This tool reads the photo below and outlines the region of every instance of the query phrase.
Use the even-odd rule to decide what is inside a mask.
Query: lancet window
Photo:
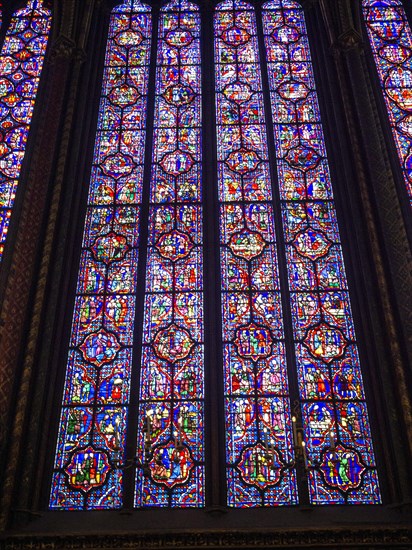
[[[273,0],[256,9],[244,0],[226,0],[214,7],[211,65],[205,66],[201,9],[187,0],[173,0],[154,9],[136,0],[125,0],[111,15],[98,125],[77,286],[50,503],[51,509],[106,509],[123,507],[125,498],[136,507],[202,507],[207,505],[207,487],[220,481],[208,478],[210,456],[219,456],[229,506],[243,508],[294,505],[304,502],[316,504],[379,504],[380,496],[357,344],[325,144],[303,12],[298,1]],[[225,415],[218,426],[208,426],[208,407],[221,398]],[[219,341],[222,353],[217,363],[208,360],[206,331]],[[224,432],[221,450],[211,447],[210,429]],[[206,236],[204,220],[216,218],[216,238]],[[214,96],[205,93],[205,71],[213,75]],[[213,370],[221,386],[205,385],[205,377]],[[206,328],[204,308],[213,294],[213,307]],[[215,280],[215,295],[205,281]],[[205,185],[214,190],[206,201]]]

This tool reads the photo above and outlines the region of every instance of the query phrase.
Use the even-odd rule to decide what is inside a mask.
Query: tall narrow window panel
[[[1,262],[25,152],[36,97],[51,25],[51,11],[43,7],[43,0],[30,0],[26,7],[15,12],[10,23],[0,55],[0,126],[1,130],[0,153],[0,262]]]
[[[284,237],[286,249],[294,342],[303,428],[306,442],[305,463],[308,475],[311,502],[315,504],[354,503],[380,503],[380,497],[358,353],[330,178],[328,163],[302,8],[298,2],[291,0],[274,0],[263,5],[263,20],[272,108]]]
[[[155,114],[149,215],[146,287],[140,391],[140,402],[137,455],[140,466],[137,473],[136,506],[149,506],[198,507],[204,504],[204,441],[203,368],[204,360],[203,331],[203,277],[201,121],[200,15],[198,6],[185,0],[172,0],[160,12],[155,97]]]
[[[401,0],[363,0],[363,12],[369,38],[381,84],[384,98],[401,166],[408,195],[412,206],[412,62],[412,33]]]
[[[122,471],[117,466],[124,461],[125,431],[127,426],[133,346],[133,336],[137,279],[137,267],[142,189],[148,72],[151,32],[150,8],[135,0],[128,0],[112,11],[105,64],[104,79],[93,163],[70,342],[50,504],[52,509],[103,509],[116,508],[122,505]]]
[[[228,0],[217,6],[215,16],[215,56],[218,158],[218,188],[220,207],[220,241],[225,392],[228,501],[230,505],[241,507],[293,504],[297,501],[295,470],[287,466],[293,461],[292,425],[287,381],[283,318],[280,296],[271,184],[255,15],[251,5],[239,0]]]

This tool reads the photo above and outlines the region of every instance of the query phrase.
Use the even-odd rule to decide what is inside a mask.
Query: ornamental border
[[[257,532],[247,531],[215,531],[203,532],[195,531],[176,533],[158,533],[150,532],[130,534],[86,535],[47,535],[43,534],[35,535],[9,535],[0,540],[0,548],[7,550],[58,550],[62,549],[75,550],[80,550],[138,549],[142,550],[158,548],[167,549],[191,550],[203,548],[227,549],[238,548],[248,549],[257,548],[325,548],[330,550],[334,549],[365,548],[370,549],[395,548],[407,550],[412,548],[412,528],[400,528],[371,529],[337,529],[293,530]]]

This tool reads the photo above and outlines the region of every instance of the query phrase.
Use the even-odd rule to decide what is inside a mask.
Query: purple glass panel
[[[401,0],[363,0],[363,11],[369,38],[380,80],[393,135],[402,169],[405,183],[409,198],[412,204],[412,48],[412,33]]]
[[[220,206],[220,245],[223,315],[224,375],[226,419],[226,449],[228,492],[228,505],[238,507],[273,506],[297,503],[295,471],[292,465],[293,450],[281,302],[279,288],[278,269],[264,111],[254,9],[246,2],[229,0],[218,5],[215,14],[215,56],[218,158],[218,190]]]
[[[147,267],[137,452],[138,466],[136,484],[135,504],[139,507],[198,507],[204,505],[204,436],[203,367],[204,363],[203,326],[203,250],[201,143],[201,97],[200,20],[199,7],[185,0],[174,0],[161,9],[160,18],[157,66],[153,157],[150,197]]]
[[[310,497],[313,504],[361,504],[380,503],[380,497],[356,340],[344,266],[322,127],[302,7],[298,2],[290,0],[274,0],[263,5],[263,19],[272,107],[284,236],[286,248],[295,350],[307,462]]]
[[[27,7],[16,11],[7,32],[0,56],[0,262],[2,258],[22,165],[41,73],[51,24],[51,14],[50,10],[43,8],[41,0],[32,0],[27,3]]]
[[[82,249],[67,366],[60,428],[58,439],[50,503],[52,509],[106,509],[122,507],[122,470],[116,467],[124,460],[125,435],[128,413],[137,276],[138,239],[142,189],[147,87],[151,29],[150,8],[134,0],[128,0],[112,11],[105,63],[104,78]]]

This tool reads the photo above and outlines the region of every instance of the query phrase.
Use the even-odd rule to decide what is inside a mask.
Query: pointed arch
[[[51,11],[43,7],[42,0],[30,0],[25,8],[16,11],[13,16],[3,44],[0,56],[0,131],[1,135],[0,152],[0,263],[2,258],[18,185],[28,137],[48,40],[52,19]]]

